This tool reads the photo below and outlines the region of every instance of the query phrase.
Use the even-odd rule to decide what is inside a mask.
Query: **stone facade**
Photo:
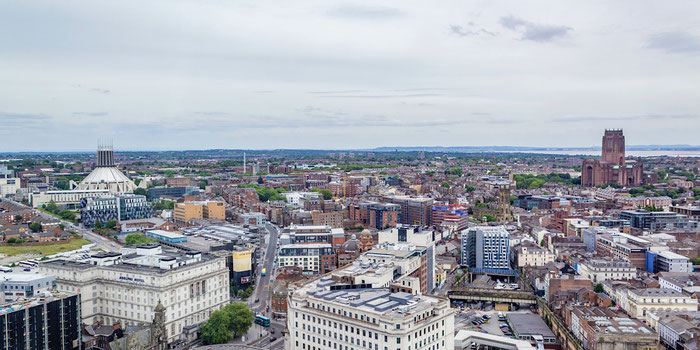
[[[622,130],[606,130],[602,140],[602,156],[600,160],[596,159],[587,159],[583,161],[582,170],[582,185],[587,187],[596,186],[601,186],[612,183],[624,186],[637,186],[652,182],[650,177],[648,180],[643,170],[643,163],[641,159],[625,159],[625,139]]]

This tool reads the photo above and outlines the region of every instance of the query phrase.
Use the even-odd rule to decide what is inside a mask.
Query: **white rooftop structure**
[[[111,145],[100,145],[98,148],[98,163],[96,168],[78,185],[77,190],[107,190],[111,193],[117,194],[132,193],[136,188],[135,184],[115,166],[113,149]]]

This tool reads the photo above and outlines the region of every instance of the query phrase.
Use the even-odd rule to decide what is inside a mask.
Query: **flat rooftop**
[[[546,337],[554,338],[555,336],[551,329],[546,324],[539,314],[519,313],[508,313],[507,318],[516,335],[520,336],[523,335],[539,335]]]
[[[148,230],[145,232],[160,236],[168,238],[184,238],[187,237],[179,233],[162,230]]]
[[[388,288],[333,289],[332,286],[340,285],[345,286],[332,280],[330,276],[325,276],[317,280],[313,281],[294,291],[294,294],[306,296],[320,301],[325,304],[336,303],[381,316],[400,319],[411,318],[433,308],[437,303],[442,302],[448,303],[447,299],[428,295],[413,295],[405,292],[391,293]]]

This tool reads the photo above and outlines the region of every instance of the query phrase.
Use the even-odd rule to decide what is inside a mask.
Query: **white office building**
[[[427,295],[413,295],[405,292],[391,293],[388,288],[350,288],[346,285],[340,285],[328,276],[308,283],[292,292],[289,299],[287,326],[289,330],[286,341],[286,350],[354,350],[358,349],[377,350],[413,350],[422,349],[431,350],[452,349],[454,345],[454,313],[447,298]]]
[[[82,321],[87,324],[92,324],[98,321],[108,325],[118,321],[124,326],[133,325],[149,325],[155,316],[153,311],[159,300],[166,309],[166,325],[168,341],[172,342],[187,337],[197,330],[197,326],[207,320],[212,311],[218,310],[229,302],[229,271],[226,267],[224,258],[196,252],[183,253],[174,249],[167,249],[156,244],[122,247],[122,253],[99,253],[92,256],[89,262],[77,262],[65,260],[54,260],[39,264],[39,272],[56,277],[56,285],[59,290],[80,293],[81,299]]]
[[[656,268],[661,272],[677,272],[688,273],[693,271],[693,265],[688,257],[669,251],[663,251],[658,253],[656,261]]]
[[[630,280],[636,278],[636,267],[628,261],[618,261],[599,259],[592,259],[578,264],[578,271],[580,275],[591,280],[594,284],[600,282],[608,280]]]
[[[671,289],[655,288],[647,288],[645,289],[631,289],[627,290],[627,305],[626,311],[633,317],[649,322],[649,315],[658,312],[670,311],[679,312],[691,312],[698,311],[698,300],[686,295]]]

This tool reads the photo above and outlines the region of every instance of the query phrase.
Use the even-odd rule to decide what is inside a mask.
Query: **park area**
[[[78,249],[85,245],[91,243],[84,239],[73,239],[66,242],[52,243],[29,245],[6,245],[0,246],[0,254],[7,256],[11,256],[28,253],[31,254],[37,254],[47,256],[55,254]]]

